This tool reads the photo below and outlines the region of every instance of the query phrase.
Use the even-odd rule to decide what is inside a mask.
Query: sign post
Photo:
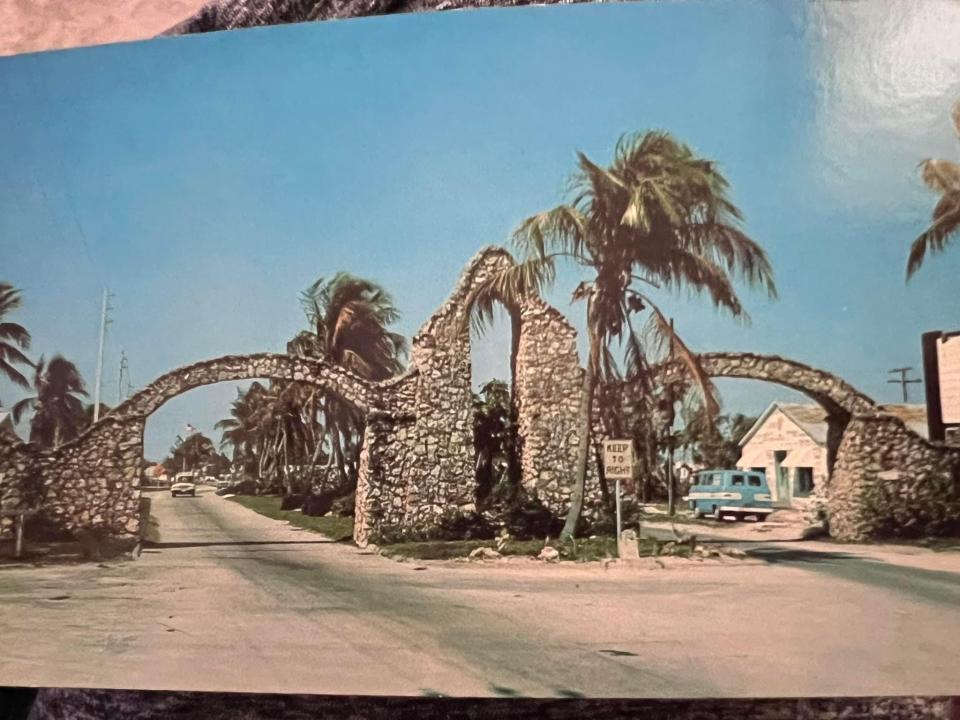
[[[616,532],[618,547],[618,554],[623,558],[621,495],[621,479],[628,479],[633,477],[633,462],[632,441],[628,440],[605,440],[603,456],[604,460],[604,476],[609,479],[615,479],[616,527]],[[637,553],[635,543],[632,555]]]

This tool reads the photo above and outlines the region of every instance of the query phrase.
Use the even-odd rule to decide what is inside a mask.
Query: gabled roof
[[[739,446],[743,448],[776,410],[779,410],[810,437],[813,441],[822,446],[826,445],[828,426],[826,411],[817,403],[787,403],[773,402],[757,420],[739,442]],[[926,414],[926,406],[921,404],[892,404],[878,406],[879,411],[896,416],[906,424],[908,428],[924,438],[928,437]]]
[[[779,410],[800,429],[816,443],[821,446],[826,444],[827,430],[827,413],[819,404],[782,403],[774,401],[761,415],[739,442],[739,447],[746,445],[775,411]]]

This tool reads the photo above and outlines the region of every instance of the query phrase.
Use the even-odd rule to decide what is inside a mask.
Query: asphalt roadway
[[[960,694],[960,553],[839,550],[825,543],[765,543],[749,547],[750,557],[737,561],[645,561],[634,564],[546,564],[530,560],[484,563],[396,562],[263,517],[204,489],[196,499],[153,494],[160,539],[136,561],[60,566],[11,566],[0,568],[0,684],[166,689],[447,696],[618,697],[794,696]]]

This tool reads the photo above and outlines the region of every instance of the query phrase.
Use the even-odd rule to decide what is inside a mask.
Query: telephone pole
[[[121,355],[118,382],[118,390],[117,403],[118,405],[129,396],[129,392],[131,388],[129,369],[129,363],[124,350],[121,350]],[[126,393],[124,393],[124,381],[126,378]]]
[[[94,392],[94,400],[93,421],[98,422],[100,411],[100,401],[102,381],[103,357],[107,326],[112,322],[108,317],[109,311],[113,309],[109,303],[112,294],[104,287],[102,298],[102,307],[96,372]]]
[[[914,368],[911,367],[903,367],[889,370],[888,373],[900,373],[900,379],[892,379],[888,380],[888,384],[900,384],[901,386],[903,403],[908,403],[908,384],[922,383],[922,380],[916,378],[912,379],[907,378],[908,373]]]

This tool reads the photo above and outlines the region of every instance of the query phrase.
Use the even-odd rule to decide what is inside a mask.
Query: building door
[[[791,503],[791,495],[789,479],[789,468],[783,466],[782,463],[786,459],[787,451],[778,450],[774,452],[774,471],[776,486],[776,504],[782,506],[789,506]]]

